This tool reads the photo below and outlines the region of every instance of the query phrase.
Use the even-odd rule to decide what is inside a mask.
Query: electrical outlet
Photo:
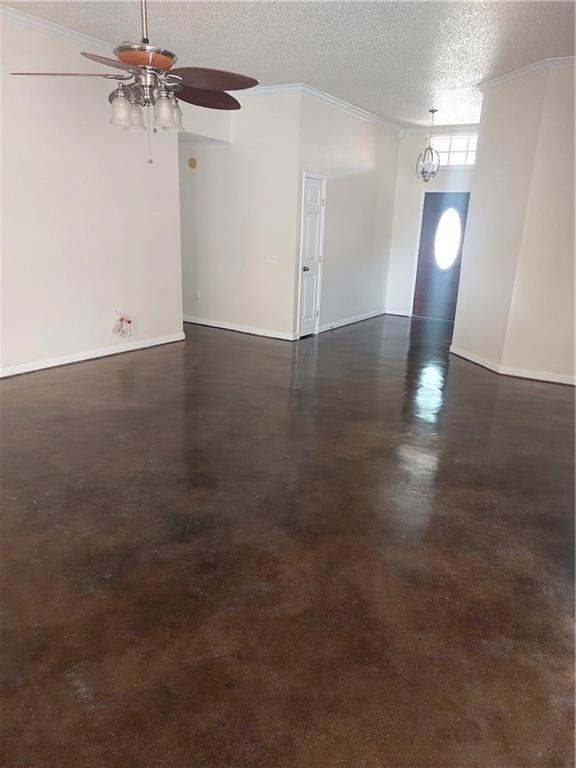
[[[279,262],[277,262],[277,258],[275,254],[268,254],[266,258],[266,263],[271,265],[275,265]]]

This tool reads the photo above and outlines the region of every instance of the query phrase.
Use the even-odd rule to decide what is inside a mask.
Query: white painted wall
[[[416,159],[424,147],[426,137],[430,132],[426,129],[408,129],[400,140],[398,158],[398,167],[395,190],[395,200],[386,296],[386,311],[390,313],[411,316],[417,268],[421,223],[425,192],[471,192],[474,169],[441,169],[435,178],[426,184],[419,180],[415,173]],[[456,128],[438,129],[437,133],[455,134],[459,132],[477,132],[478,126],[472,126],[468,129]]]
[[[300,100],[299,93],[236,94],[243,105],[242,110],[234,114],[232,143],[182,143],[180,147],[183,274],[184,318],[199,322],[289,338],[293,332],[294,278],[294,260],[297,249],[298,183],[298,147]],[[193,170],[187,166],[190,156],[196,157],[197,167]]]
[[[384,312],[388,258],[392,220],[398,139],[398,131],[396,127],[360,117],[304,91],[301,102],[300,143],[300,176],[303,171],[322,173],[328,177],[320,322],[321,329]]]
[[[574,68],[565,66],[549,69],[518,262],[517,266],[502,362],[504,368],[510,372],[530,370],[538,377],[543,371],[555,378],[572,377],[574,372],[574,88]]]
[[[106,45],[2,7],[0,11],[2,108],[1,165],[2,174],[0,374],[6,375],[183,338],[177,135],[163,132],[154,137],[154,165],[147,165],[146,134],[126,132],[110,125],[107,96],[114,86],[111,81],[74,78],[10,78],[10,71],[102,71],[79,55],[83,49],[111,54]],[[204,111],[184,105],[186,126],[202,136],[230,137],[230,116],[203,116]],[[133,335],[128,341],[112,333],[116,307],[133,318]]]
[[[452,348],[455,352],[501,372],[562,382],[574,380],[573,330],[574,326],[573,285],[574,233],[574,121],[574,64],[560,67],[541,66],[489,85],[485,91],[473,193],[470,203]]]
[[[193,141],[214,140],[230,142],[232,135],[232,111],[213,110],[189,104],[180,101],[185,132],[179,136],[181,141]]]
[[[508,81],[485,92],[478,145],[474,193],[471,197],[463,251],[459,293],[453,341],[453,346],[501,365],[508,316],[523,228],[547,73],[540,69],[523,78]]]

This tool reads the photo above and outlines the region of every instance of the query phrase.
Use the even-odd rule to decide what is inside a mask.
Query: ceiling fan
[[[178,57],[170,51],[150,44],[148,37],[147,4],[146,0],[140,0],[142,35],[141,42],[125,42],[114,49],[115,59],[82,51],[82,56],[104,65],[122,70],[124,74],[100,73],[87,73],[17,72],[12,75],[84,77],[99,77],[117,81],[119,86],[108,96],[112,109],[111,123],[132,130],[145,130],[141,107],[154,107],[154,126],[158,128],[182,130],[182,116],[178,100],[210,109],[229,110],[240,110],[241,104],[226,91],[251,88],[259,84],[257,79],[226,71],[193,67],[173,67]]]

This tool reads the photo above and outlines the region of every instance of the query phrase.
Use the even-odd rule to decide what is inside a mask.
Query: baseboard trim
[[[534,370],[504,366],[498,364],[451,344],[449,352],[461,358],[474,363],[501,375],[518,378],[540,381],[548,383],[576,386],[576,377],[568,375],[539,370]]]
[[[456,345],[451,345],[449,351],[456,356],[492,371],[496,373],[500,373],[500,366],[493,362],[455,346]]]
[[[0,368],[0,378],[8,377],[85,361],[127,352],[135,351],[184,340],[186,335],[182,332],[144,340],[125,342],[113,346],[95,349],[90,351],[45,359],[17,365]]]
[[[385,314],[394,316],[407,317],[409,318],[413,316],[411,311],[405,311],[393,309],[389,309],[387,308],[385,312]]]
[[[383,310],[379,310],[360,315],[354,316],[322,325],[319,329],[319,333],[321,333],[339,328],[348,325],[357,323],[386,314]]]
[[[288,341],[293,341],[297,338],[296,334],[287,333],[265,329],[237,324],[217,321],[208,320],[187,315],[184,315],[184,322],[187,323],[201,325],[211,327],[237,332]]]
[[[292,341],[299,339],[297,333],[286,333],[237,324],[208,320],[187,315],[184,315],[184,322],[187,323],[195,324],[254,335],[283,340]],[[377,311],[355,316],[323,325],[318,329],[320,333],[373,318],[385,314],[382,310]]]

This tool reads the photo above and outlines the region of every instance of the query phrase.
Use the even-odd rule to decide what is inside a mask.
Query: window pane
[[[468,146],[469,150],[476,151],[478,137],[476,136],[473,136],[469,137],[469,142]]]
[[[467,164],[470,165],[474,165],[476,160],[476,152],[468,152],[467,159]]]
[[[439,152],[448,152],[450,145],[450,138],[432,137],[432,147]]]
[[[466,152],[451,152],[449,158],[449,166],[458,165],[466,165]]]
[[[452,137],[450,151],[453,152],[466,152],[468,145],[468,137],[460,137],[454,136],[456,137]]]
[[[455,208],[450,208],[444,211],[440,218],[435,235],[434,244],[434,254],[435,260],[439,268],[443,270],[449,269],[454,263],[457,257],[459,251],[462,233],[461,221],[458,213]]]
[[[440,165],[443,166],[449,165],[448,164],[449,155],[448,152],[439,152],[440,160]]]

